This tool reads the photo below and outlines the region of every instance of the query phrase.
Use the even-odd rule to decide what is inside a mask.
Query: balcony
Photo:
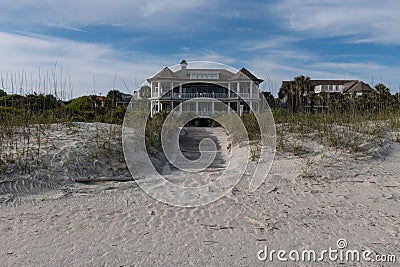
[[[176,100],[181,99],[185,100],[195,98],[211,98],[224,100],[229,99],[238,99],[238,98],[235,93],[231,93],[230,97],[228,93],[182,93],[184,94],[174,93],[168,92],[161,97],[161,99],[174,99]],[[248,99],[258,99],[258,94],[254,94],[250,97],[250,93],[240,93],[241,98]],[[158,97],[154,96],[152,97],[156,98]]]
[[[230,98],[229,95],[230,94],[220,93],[184,93],[182,94],[174,93],[171,95],[170,91],[162,96],[163,99],[183,99],[202,98],[207,98],[224,99],[235,98],[232,94]]]

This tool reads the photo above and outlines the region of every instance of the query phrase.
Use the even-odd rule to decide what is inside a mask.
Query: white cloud
[[[57,74],[60,79],[61,67],[64,73],[64,81],[69,71],[74,87],[74,96],[92,93],[94,89],[94,76],[96,81],[96,86],[95,93],[101,93],[106,94],[114,85],[114,76],[117,74],[116,87],[126,92],[125,83],[128,85],[130,92],[137,89],[135,82],[142,82],[160,68],[166,59],[150,55],[130,52],[124,53],[113,49],[105,45],[76,42],[58,38],[53,38],[35,35],[33,36],[26,36],[0,32],[0,46],[2,57],[2,66],[0,70],[3,75],[3,84],[5,81],[6,74],[9,73],[9,78],[7,82],[7,90],[11,92],[11,83],[10,79],[11,75],[18,76],[18,73],[26,72],[28,87],[33,85],[35,92],[40,69],[42,76],[47,72],[51,74],[56,63],[58,64]]]
[[[1,1],[0,22],[13,25],[17,24],[28,25],[26,24],[47,25],[52,22],[55,25],[77,25],[72,28],[78,28],[89,25],[123,25],[130,28],[164,29],[173,25],[174,31],[178,27],[186,27],[194,22],[195,17],[191,16],[188,12],[198,10],[199,8],[208,9],[213,7],[213,3],[199,0],[128,0],[116,0],[112,2],[104,0],[91,0],[81,1],[77,0],[61,1],[57,1],[39,0],[35,1],[16,0],[14,1]]]
[[[77,27],[69,26],[71,25],[66,25],[58,23],[53,23],[51,22],[47,24],[48,26],[53,27],[64,29],[80,32],[88,32]]]
[[[308,36],[320,37],[353,36],[352,42],[369,42],[387,44],[400,44],[400,17],[397,12],[400,10],[400,2],[396,0],[366,1],[362,0],[355,0],[351,1],[345,0],[338,1],[334,0],[318,1],[320,0],[294,0],[286,0],[282,1],[278,1],[274,7],[275,12],[290,29],[301,32]]]
[[[249,68],[254,74],[260,78],[265,80],[261,88],[271,91],[276,95],[279,90],[282,80],[290,80],[299,75],[304,75],[309,76],[313,79],[350,79],[361,80],[374,86],[377,83],[381,82],[387,85],[391,89],[393,93],[397,92],[399,87],[398,79],[399,67],[390,66],[370,61],[348,62],[339,61],[334,63],[328,58],[323,55],[316,53],[306,52],[300,49],[294,49],[290,50],[271,50],[260,52],[255,56],[243,62],[245,66]],[[299,57],[294,57],[297,55],[303,55]]]
[[[57,75],[59,79],[62,67],[64,77],[62,82],[66,79],[68,71],[72,81],[74,97],[87,94],[98,93],[106,94],[114,85],[114,77],[116,73],[116,82],[115,87],[123,91],[133,92],[140,84],[166,66],[175,65],[183,59],[190,61],[199,61],[197,60],[220,62],[227,64],[233,64],[238,61],[235,58],[221,55],[214,51],[205,49],[200,50],[195,53],[184,52],[179,54],[160,56],[137,52],[121,52],[106,45],[81,42],[39,35],[24,35],[0,32],[0,51],[2,55],[2,65],[0,69],[7,89],[11,93],[11,75],[17,76],[22,72],[27,73],[27,93],[36,91],[40,94],[43,90],[38,90],[38,84],[39,70],[41,73],[41,77],[52,74],[54,66],[57,62]],[[20,90],[15,85],[14,92]],[[8,81],[4,80],[8,72]],[[124,87],[126,82],[129,90]],[[49,88],[51,92],[55,88]]]
[[[39,68],[43,71],[52,68],[56,61],[65,71],[70,70],[76,96],[93,92],[93,77],[96,76],[96,92],[106,93],[113,85],[114,73],[117,72],[117,87],[125,91],[124,80],[131,90],[135,89],[134,80],[143,81],[164,67],[178,63],[182,58],[189,61],[204,60],[220,62],[240,68],[244,66],[248,68],[262,79],[269,79],[278,89],[282,80],[287,80],[302,74],[321,79],[341,78],[362,79],[368,81],[369,77],[375,76],[377,80],[381,80],[396,89],[394,82],[398,79],[399,67],[391,67],[371,62],[350,63],[345,61],[355,61],[353,54],[348,58],[334,58],[335,62],[327,56],[301,47],[301,40],[317,37],[345,37],[341,40],[354,43],[369,43],[400,44],[400,17],[397,13],[400,8],[400,2],[392,0],[371,1],[357,0],[352,1],[344,0],[290,0],[274,1],[274,4],[266,4],[261,1],[235,2],[224,0],[213,1],[191,0],[116,0],[111,3],[105,0],[69,1],[59,1],[39,0],[35,1],[21,0],[10,1],[0,0],[0,23],[3,29],[22,29],[14,26],[20,24],[24,30],[38,28],[33,32],[45,32],[44,27],[55,27],[78,31],[90,31],[90,26],[108,25],[138,29],[145,34],[126,38],[121,42],[133,44],[131,38],[145,38],[147,42],[152,39],[156,42],[160,42],[159,49],[161,54],[163,47],[163,37],[158,37],[160,32],[183,39],[181,30],[184,29],[187,36],[194,39],[211,38],[210,43],[204,45],[207,49],[190,45],[196,41],[177,44],[177,54],[166,54],[162,56],[155,56],[147,53],[119,51],[112,47],[113,40],[109,40],[110,45],[76,42],[64,39],[30,34],[13,34],[0,32],[0,51],[2,63],[0,71],[16,72],[24,69],[36,76]],[[290,31],[267,34],[269,25],[262,28],[256,23],[268,23],[283,23]],[[223,27],[228,28],[221,39],[210,34],[205,36],[198,33],[204,31],[217,31]],[[254,32],[261,40],[246,40],[240,36],[253,36]],[[254,25],[248,22],[252,19],[257,20]],[[231,30],[235,33],[232,37],[228,35]]]
[[[290,44],[295,42],[299,40],[300,39],[292,36],[271,36],[266,40],[258,41],[260,40],[254,41],[248,41],[241,44],[244,46],[243,51],[252,51],[270,49],[280,49],[286,47]]]
[[[385,84],[391,88],[393,92],[398,92],[396,86],[400,85],[393,82],[397,80],[398,74],[400,70],[398,67],[387,66],[373,62],[347,63],[349,62],[319,62],[313,64],[308,67],[311,69],[318,69],[330,74],[336,78],[341,78],[362,80],[367,83],[370,83],[371,86],[381,82]],[[329,75],[324,75],[322,78],[324,79],[329,78]]]

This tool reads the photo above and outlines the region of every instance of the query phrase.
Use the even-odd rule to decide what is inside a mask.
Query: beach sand
[[[130,174],[124,164],[119,126],[79,123],[71,126],[53,125],[45,129],[48,141],[39,149],[40,159],[31,174],[19,174],[15,165],[4,175],[0,176],[0,266],[224,266],[337,266],[338,262],[326,260],[318,263],[302,262],[263,262],[257,259],[257,253],[266,246],[270,249],[287,251],[311,249],[321,251],[330,247],[337,250],[336,241],[342,238],[347,240],[349,249],[370,250],[375,254],[397,254],[397,262],[384,266],[397,266],[400,259],[400,145],[390,140],[380,144],[365,145],[363,153],[356,156],[344,150],[325,147],[310,139],[304,142],[305,151],[300,157],[288,152],[277,152],[271,171],[259,189],[252,193],[248,191],[249,177],[248,172],[234,189],[221,199],[208,205],[194,208],[178,208],[157,201],[142,191],[134,181],[130,181]],[[227,139],[223,130],[208,128],[222,146],[217,171],[229,160],[229,152],[225,150]],[[365,266],[377,266],[370,263],[358,262],[348,265]],[[172,170],[173,179],[179,180],[179,172]],[[210,169],[204,177],[209,178],[216,174]],[[106,181],[110,178],[119,178],[125,182]],[[193,184],[193,177],[187,177],[186,183]],[[82,178],[92,181],[82,183],[75,182]]]

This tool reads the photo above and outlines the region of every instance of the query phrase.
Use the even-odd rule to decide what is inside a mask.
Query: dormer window
[[[190,75],[190,79],[193,80],[219,80],[219,73],[191,73]]]

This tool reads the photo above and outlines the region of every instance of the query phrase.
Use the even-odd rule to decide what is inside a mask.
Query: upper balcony
[[[178,100],[180,99],[185,100],[195,98],[211,98],[224,100],[233,99],[239,99],[238,95],[233,92],[232,91],[230,95],[226,93],[198,93],[200,92],[194,93],[181,93],[183,94],[167,92],[162,97],[161,95],[160,99],[173,99]],[[258,94],[253,94],[251,97],[250,93],[240,93],[239,95],[241,98],[248,99],[257,99],[259,98]],[[153,98],[157,98],[157,95],[156,97]]]

